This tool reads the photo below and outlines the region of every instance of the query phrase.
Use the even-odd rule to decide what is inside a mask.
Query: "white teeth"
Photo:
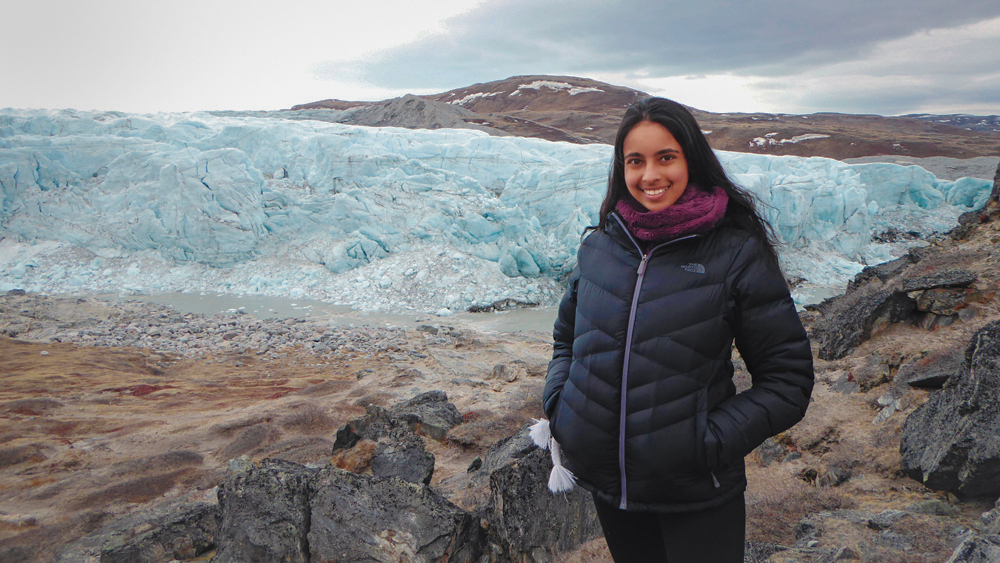
[[[661,189],[657,190],[645,191],[646,195],[651,196],[655,196],[660,194],[666,191],[666,189]]]

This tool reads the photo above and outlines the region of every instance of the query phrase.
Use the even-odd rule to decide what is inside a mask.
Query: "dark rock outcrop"
[[[818,355],[821,359],[832,360],[843,358],[880,328],[892,323],[907,322],[929,329],[950,324],[959,318],[960,312],[979,294],[971,286],[979,279],[975,273],[960,269],[939,269],[933,266],[921,267],[918,254],[911,254],[906,257],[863,270],[850,285],[848,292],[841,296],[831,299],[816,307],[824,315],[813,324],[812,337],[820,346]]]
[[[491,473],[489,478],[490,496],[488,513],[489,527],[489,541],[497,559],[530,563],[553,562],[556,555],[570,550],[602,534],[591,495],[579,486],[564,494],[553,494],[546,488],[552,465],[549,453],[532,445],[525,429],[521,433],[499,443],[488,455],[484,466],[489,468],[501,460],[505,461]]]
[[[217,531],[218,505],[206,502],[180,502],[133,513],[115,520],[92,533],[66,545],[60,550],[55,560],[59,563],[74,563],[78,561],[98,560],[104,563],[157,563],[174,560],[190,560],[211,550],[214,546],[214,538]]]
[[[966,362],[962,371],[909,416],[905,424],[900,447],[903,472],[933,489],[950,491],[963,496],[972,497],[1000,495],[1000,441],[995,440],[1000,431],[1000,320],[981,328],[973,337],[966,351]]]
[[[907,292],[929,290],[940,288],[966,288],[973,284],[979,278],[975,273],[958,269],[939,272],[925,273],[903,277],[901,281],[901,290]]]
[[[439,561],[453,563],[478,561],[483,549],[485,534],[476,518],[424,487],[405,482],[398,478],[380,479],[357,475],[333,468],[323,468],[311,482],[311,526],[307,537],[313,562],[379,561],[384,562],[406,561],[423,562]]]
[[[433,454],[426,451],[423,440],[414,433],[409,421],[391,414],[381,407],[368,406],[366,416],[352,421],[338,430],[333,450],[334,453],[355,447],[361,440],[369,440],[375,442],[374,454],[370,464],[373,475],[380,477],[399,477],[413,483],[429,484],[433,474],[435,460]]]
[[[961,543],[946,563],[995,563],[1000,560],[1000,536],[981,536],[973,535]]]
[[[996,172],[994,178],[994,182],[989,201],[996,203],[1000,203],[1000,164],[998,164]]]
[[[377,447],[371,463],[372,474],[377,477],[398,477],[408,482],[426,485],[430,483],[434,469],[435,459],[432,453],[426,451],[423,440],[414,434],[396,436],[394,441],[390,443],[380,443]]]
[[[909,319],[916,310],[916,304],[904,293],[888,290],[881,290],[860,297],[842,312],[832,317],[824,316],[815,323],[813,334],[820,344],[819,357],[828,360],[843,358],[860,344],[870,338],[874,330],[883,325]]]
[[[994,509],[993,509],[983,514],[982,518],[984,526],[982,531],[986,535],[1000,535],[1000,499],[997,499]]]
[[[463,419],[455,405],[449,402],[445,392],[437,390],[423,393],[388,410],[375,406],[369,406],[364,417],[353,420],[338,430],[333,452],[354,448],[361,440],[369,440],[375,443],[373,455],[370,462],[371,473],[379,478],[396,476],[413,483],[429,484],[433,474],[435,460],[433,454],[426,451],[424,441],[416,434],[422,434],[439,441],[446,440],[449,430],[462,423]]]
[[[852,292],[874,279],[886,282],[903,271],[908,265],[918,262],[918,257],[912,254],[906,254],[900,258],[872,266],[866,266],[852,281],[848,283],[847,292]]]
[[[436,440],[443,441],[447,438],[448,431],[463,422],[462,416],[454,404],[448,401],[447,395],[444,391],[436,390],[423,393],[410,400],[395,406],[389,411],[390,415],[403,419],[419,434],[423,434]]]
[[[182,508],[169,518],[155,523],[146,523],[131,530],[121,538],[121,545],[110,547],[106,545],[101,554],[101,563],[157,563],[166,559],[188,560],[206,552],[214,546],[214,537],[216,533],[218,506],[207,503],[200,503]]]
[[[970,290],[961,288],[939,288],[924,291],[917,297],[917,308],[922,311],[934,314],[938,316],[949,316],[957,314],[969,300]]]
[[[476,518],[424,487],[395,478],[384,479],[358,475],[328,466],[318,470],[279,460],[264,460],[258,467],[247,461],[234,462],[219,492],[220,525],[216,540],[218,550],[213,562],[350,562],[375,561],[388,563],[397,561],[467,563],[479,561],[484,543],[484,533]]]
[[[901,384],[906,384],[912,387],[925,388],[941,388],[951,377],[960,373],[965,365],[965,350],[959,347],[933,351],[921,358],[903,363],[895,376],[894,382]]]
[[[489,485],[490,497],[475,515],[465,512],[425,486],[404,481],[400,477],[384,478],[356,474],[329,466],[317,470],[281,460],[265,460],[257,466],[245,460],[234,461],[219,493],[220,522],[215,563],[243,561],[378,561],[467,562],[496,561],[547,562],[602,534],[590,494],[579,487],[566,494],[553,495],[546,486],[552,466],[548,452],[535,447],[525,427],[521,432],[495,444],[473,476],[473,486]],[[373,438],[391,436],[403,422],[386,415],[385,411],[373,410],[356,428]]]
[[[517,461],[538,449],[530,436],[528,427],[524,427],[518,433],[503,439],[499,441],[490,448],[484,460],[484,467],[489,474],[501,467]]]
[[[309,561],[309,548],[306,537],[310,526],[309,483],[315,472],[297,464],[280,460],[267,459],[258,467],[245,460],[232,461],[226,480],[219,490],[220,525],[216,536],[217,554],[212,563],[242,563],[252,561],[256,563],[305,563]]]

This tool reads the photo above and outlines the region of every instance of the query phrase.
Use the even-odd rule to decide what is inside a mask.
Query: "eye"
[[[626,159],[626,164],[629,165],[636,165],[641,163],[641,159],[633,157],[629,157],[631,158]]]

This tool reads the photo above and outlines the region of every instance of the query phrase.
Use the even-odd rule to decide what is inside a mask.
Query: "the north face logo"
[[[696,263],[691,263],[680,266],[682,269],[690,273],[705,274],[706,272],[705,268],[702,264]]]

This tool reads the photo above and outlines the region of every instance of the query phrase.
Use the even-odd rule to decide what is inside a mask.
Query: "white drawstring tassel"
[[[529,434],[536,446],[544,450],[548,449],[548,445],[551,435],[548,421],[544,419],[540,420],[536,419],[532,419],[535,423],[529,429]]]
[[[541,419],[530,427],[529,434],[536,445],[541,448],[550,450],[553,466],[548,483],[548,487],[552,493],[569,492],[575,485],[576,479],[572,472],[562,465],[560,444],[551,436],[548,420]]]
[[[553,465],[548,484],[548,488],[554,493],[567,492],[573,489],[576,482],[575,476],[566,468],[562,464],[560,447],[558,443],[554,438],[550,438],[550,447]]]

